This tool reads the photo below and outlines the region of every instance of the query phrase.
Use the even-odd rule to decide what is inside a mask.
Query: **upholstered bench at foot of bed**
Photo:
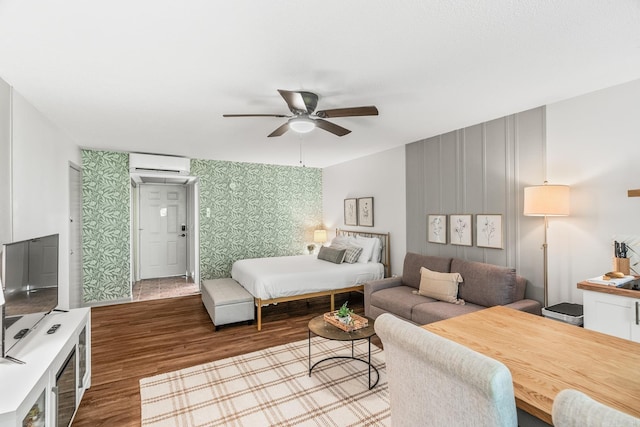
[[[222,279],[212,279],[203,281],[201,292],[203,303],[213,322],[216,330],[222,325],[239,322],[248,321],[250,325],[254,319],[254,297],[237,282],[230,278],[224,278]]]

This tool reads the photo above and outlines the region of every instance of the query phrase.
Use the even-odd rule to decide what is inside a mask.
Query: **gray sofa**
[[[515,273],[516,269],[460,259],[421,255],[416,253],[407,253],[404,261],[403,276],[383,279],[366,283],[364,289],[365,315],[374,319],[382,313],[388,312],[416,324],[426,324],[479,310],[496,305],[501,305],[519,310],[541,315],[541,304],[537,301],[524,298],[527,280]],[[423,266],[429,270],[446,273],[459,272],[463,279],[458,288],[458,298],[463,299],[466,304],[460,305],[436,300],[416,293],[420,286],[420,270]]]

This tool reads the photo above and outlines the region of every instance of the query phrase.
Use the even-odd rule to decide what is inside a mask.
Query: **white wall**
[[[640,198],[627,198],[627,189],[640,189],[640,79],[629,83],[584,95],[547,106],[547,162],[548,182],[555,184],[567,184],[571,186],[571,216],[563,218],[551,218],[549,232],[549,304],[565,301],[582,303],[582,292],[576,288],[576,282],[612,271],[612,236],[629,235],[640,236]]]
[[[406,218],[405,147],[401,146],[390,150],[336,165],[323,169],[323,222],[329,233],[329,238],[334,237],[336,228],[341,228],[375,232],[389,232],[391,245],[391,269],[393,275],[401,275],[406,247]],[[374,196],[374,227],[353,227],[344,225],[343,206],[345,198],[356,198]]]
[[[583,298],[575,283],[596,276],[612,269],[612,236],[629,235],[640,236],[640,198],[627,198],[627,190],[640,188],[640,130],[636,124],[640,115],[640,80],[581,96],[547,106],[547,178],[551,184],[570,184],[572,192],[571,216],[564,218],[551,218],[549,232],[549,304],[565,301],[581,303]],[[54,233],[60,233],[60,249],[61,307],[67,307],[69,302],[68,278],[69,212],[68,161],[81,164],[80,150],[64,133],[43,116],[19,94],[13,91],[12,125],[13,129],[13,240]],[[392,273],[400,275],[406,247],[406,214],[405,147],[397,148],[326,168],[323,172],[323,200],[324,222],[332,237],[335,227],[348,228],[391,233]],[[343,227],[343,199],[348,198],[374,196],[374,227]],[[529,256],[542,256],[540,251]]]
[[[11,88],[4,80],[0,79],[0,244],[11,241],[11,163],[10,159],[11,153]]]
[[[48,234],[59,233],[59,307],[69,308],[69,161],[81,165],[81,153],[78,146],[62,131],[53,124],[36,109],[23,97],[14,90],[12,98],[12,195],[13,240],[21,240]]]
[[[637,236],[640,242],[640,198],[627,198],[627,189],[640,189],[640,128],[637,124],[640,116],[640,80],[587,94],[546,106],[547,144],[546,162],[547,180],[552,184],[566,184],[571,186],[571,216],[562,218],[550,218],[548,234],[549,252],[549,304],[564,302],[582,303],[582,292],[575,287],[578,282],[612,270],[612,238],[623,236]],[[406,195],[404,146],[384,152],[323,169],[323,205],[325,226],[330,230],[343,226],[343,198],[375,196],[375,231],[391,231],[393,274],[402,274],[402,263],[406,247]],[[542,258],[542,250],[537,250],[520,256]],[[544,221],[540,218],[539,240],[542,245]]]

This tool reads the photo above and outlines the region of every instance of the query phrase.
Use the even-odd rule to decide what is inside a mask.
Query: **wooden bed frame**
[[[335,295],[354,291],[363,292],[363,284],[351,287],[311,293],[270,299],[254,298],[256,307],[257,330],[260,331],[262,324],[262,307],[271,304],[287,302],[330,295],[330,311],[335,310]],[[349,236],[376,237],[380,239],[382,243],[381,260],[380,262],[384,265],[385,277],[391,277],[389,233],[378,233],[350,230],[336,229],[336,236]]]

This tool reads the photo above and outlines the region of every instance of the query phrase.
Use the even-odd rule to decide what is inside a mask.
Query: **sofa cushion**
[[[416,290],[411,287],[401,285],[396,287],[388,288],[377,291],[371,294],[371,298],[370,305],[377,307],[385,311],[393,313],[406,319],[411,319],[411,314],[413,306],[429,301],[433,302],[437,300],[412,293]]]
[[[516,282],[515,297],[515,301],[518,301],[524,299],[526,290],[527,280],[523,277],[516,274]]]
[[[426,302],[414,306],[410,320],[419,325],[422,325],[438,321],[484,309],[485,307],[474,304],[457,305],[435,300],[434,302]]]
[[[432,271],[442,272],[446,273],[450,272],[451,262],[452,258],[447,258],[441,257],[420,255],[420,254],[408,252],[405,256],[403,270],[402,280],[404,285],[410,286],[416,289],[419,289],[421,277],[420,272],[420,267],[425,267]]]
[[[460,273],[447,273],[435,272],[421,266],[421,280],[418,292],[421,295],[433,298],[441,301],[458,304],[464,304],[464,301],[458,299],[458,285],[462,280]]]
[[[458,297],[465,300],[468,303],[472,303],[488,307],[508,304],[516,301],[516,276],[515,269],[511,268],[470,261],[466,261],[459,259],[453,259],[450,270],[461,274],[463,281],[459,286]]]

